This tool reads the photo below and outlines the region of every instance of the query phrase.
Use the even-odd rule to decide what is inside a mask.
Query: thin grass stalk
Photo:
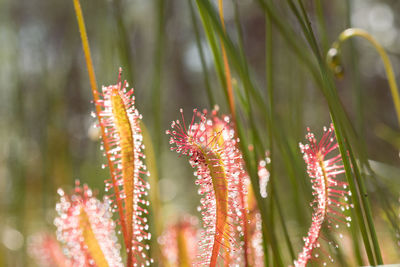
[[[269,129],[275,129],[274,116],[273,105],[274,107],[273,98],[274,98],[273,93],[273,81],[272,68],[273,70],[272,63],[272,23],[268,14],[266,16],[267,23],[266,27],[267,31],[266,35],[267,49],[266,55],[267,59],[266,58],[267,74],[266,78],[267,86],[267,93],[269,101],[269,110],[266,114],[266,116],[269,116],[269,121],[267,118],[267,124]],[[295,196],[298,196],[298,184],[294,174],[289,177],[292,177],[291,181],[295,188],[294,193],[295,199],[299,199]],[[271,158],[272,162],[273,144],[273,135],[271,134],[269,138]],[[288,244],[289,251],[293,251],[292,246],[290,241],[289,240]],[[281,224],[284,228],[284,232],[287,234],[287,230],[285,224]],[[290,161],[288,165],[292,166],[294,161]],[[290,145],[286,149],[290,150]],[[297,209],[297,211],[301,212],[301,209]],[[300,201],[295,202],[299,205]],[[273,178],[271,178],[271,183],[273,182]],[[286,139],[283,136],[282,139]],[[272,196],[271,199],[275,199]],[[282,219],[282,213],[280,217]],[[299,218],[303,218],[300,215]],[[287,242],[289,239],[286,238]],[[293,256],[294,258],[294,251]]]
[[[359,224],[357,220],[357,217],[353,215],[354,221],[351,225],[350,228],[351,235],[353,240],[352,241],[353,245],[353,249],[355,258],[358,265],[361,266],[363,265],[363,260],[362,258],[361,251],[359,243],[359,239],[360,231],[358,227],[356,226]]]
[[[286,222],[285,218],[283,214],[283,210],[279,200],[279,196],[278,196],[276,187],[274,183],[271,183],[272,181],[270,177],[270,186],[275,188],[272,188],[271,192],[273,192],[274,201],[277,208],[278,214],[280,221],[281,226],[283,230],[284,237],[289,251],[290,259],[291,263],[295,259],[295,255],[292,243],[290,239],[290,238],[287,226],[286,227]]]
[[[203,26],[206,37],[212,53],[215,66],[215,68],[218,78],[222,88],[224,89],[224,93],[227,100],[229,98],[228,97],[226,81],[224,73],[222,56],[213,30],[210,23],[210,19],[206,11],[206,10],[199,5],[199,0],[196,0],[197,5],[199,13]],[[229,105],[228,101],[226,105]]]
[[[342,119],[342,123],[346,126],[345,128],[349,130],[352,138],[356,137],[356,133],[351,123],[349,118],[345,112],[343,108],[341,108],[340,102],[338,97],[337,92],[333,84],[331,79],[328,78],[328,74],[327,70],[326,65],[322,57],[318,43],[314,34],[313,29],[310,22],[306,11],[301,0],[298,0],[299,6],[300,4],[301,15],[296,16],[298,20],[302,20],[302,17],[307,23],[300,23],[304,26],[302,28],[304,33],[310,41],[309,45],[310,45],[317,59],[318,65],[321,72],[323,78],[322,80],[324,84],[320,87],[325,94],[331,92],[331,96],[335,98],[337,103],[337,107],[336,111],[339,112]],[[360,155],[362,162],[366,162],[365,151],[359,144],[357,136],[354,141],[356,147]],[[293,12],[299,13],[295,5],[293,5]],[[327,98],[328,102],[331,98]],[[325,88],[329,91],[324,91]]]
[[[265,152],[262,143],[260,135],[258,132],[254,118],[255,118],[252,107],[251,102],[249,91],[250,91],[248,86],[244,87],[245,94],[244,94],[247,104],[248,117],[252,128],[252,132],[254,145],[254,153],[255,159],[262,157]],[[240,74],[241,80],[245,80],[242,76],[250,77],[249,66],[248,67],[244,46],[244,42],[243,33],[241,25],[240,20],[239,8],[236,0],[234,2],[234,17],[238,38],[238,52],[242,63],[243,61],[243,68],[244,72]]]
[[[365,128],[364,122],[363,109],[363,98],[357,64],[358,60],[358,54],[356,49],[355,49],[353,41],[349,39],[350,53],[350,61],[352,77],[352,85],[354,89],[354,95],[356,111],[356,129],[358,133],[363,133]],[[361,266],[363,265],[363,261],[360,248],[359,241],[360,231],[358,227],[356,227],[359,223],[356,216],[351,216],[355,219],[355,223],[351,223],[350,231],[352,236],[352,240],[353,248],[355,259],[358,265]],[[351,11],[352,5],[349,0],[346,3],[346,21],[347,27],[351,27]],[[363,135],[360,135],[359,142],[365,147],[365,140]]]
[[[262,231],[263,237],[263,245],[265,256],[264,258],[266,266],[269,266],[269,262],[267,257],[268,253],[268,248],[267,243],[270,244],[273,252],[275,265],[273,266],[283,266],[281,257],[277,243],[275,234],[269,222],[267,223],[263,221]],[[250,179],[254,179],[252,175],[257,175],[257,173],[253,173],[254,169],[249,170],[257,163],[255,159],[256,155],[255,154],[253,158],[249,153],[247,146],[246,139],[243,138],[243,129],[239,119],[238,124],[238,129],[239,133],[238,134],[241,141],[240,144],[243,155],[244,161],[246,165],[246,169],[250,172]],[[263,213],[261,211],[262,220],[266,220],[272,217],[270,212],[266,208]],[[258,179],[258,175],[255,181],[251,180],[253,187],[254,191],[254,184],[252,183],[257,183],[259,189]],[[247,102],[242,105],[246,108],[247,116],[249,116],[248,109],[245,107],[248,107]],[[255,194],[257,202],[261,199],[260,194]],[[261,143],[261,150],[265,150],[264,149]],[[243,99],[240,101],[245,101],[248,99]],[[259,192],[258,188],[257,191],[255,192]],[[268,226],[268,228],[265,227]]]
[[[273,77],[273,51],[272,22],[269,15],[265,14],[266,42],[266,59],[265,57],[266,63],[266,87],[269,103],[269,112],[266,117],[269,115],[270,119],[266,118],[266,119],[269,123],[271,128],[273,128],[274,123],[273,119],[274,115],[274,93],[273,88],[274,84]],[[275,158],[274,141],[273,134],[269,131],[269,149],[271,162],[270,163],[270,196],[275,194],[276,188],[274,185],[275,177]]]
[[[360,231],[363,238],[365,250],[366,254],[367,254],[368,260],[371,265],[375,265],[375,260],[372,253],[370,242],[368,235],[367,230],[364,224],[364,220],[360,203],[358,200],[358,195],[359,193],[357,189],[354,181],[351,176],[352,169],[351,171],[351,166],[347,158],[343,158],[343,155],[347,155],[347,150],[345,146],[344,141],[340,132],[340,127],[333,118],[333,116],[331,113],[333,123],[335,128],[336,137],[339,145],[339,149],[342,155],[343,160],[344,167],[346,172],[346,177],[349,184],[350,191],[352,192],[352,196],[355,192],[357,194],[356,197],[352,197],[354,207],[354,211],[356,215],[356,221],[359,226]]]
[[[354,98],[356,118],[356,129],[359,134],[360,139],[360,143],[361,143],[363,147],[366,147],[365,143],[365,139],[364,135],[360,134],[361,133],[365,132],[364,107],[364,98],[363,91],[361,85],[360,74],[358,68],[358,62],[359,56],[358,52],[355,48],[353,40],[349,40],[349,47],[350,51],[349,55],[350,59],[349,61],[352,78],[351,80],[354,93]],[[346,0],[346,27],[349,28],[351,27],[351,20],[352,4],[350,0]]]
[[[76,15],[79,29],[81,37],[83,49],[87,66],[90,84],[95,102],[99,100],[98,92],[98,88],[96,80],[95,75],[89,44],[83,15],[81,7],[79,0],[73,0]],[[100,106],[99,108],[96,104],[96,110],[100,111]]]
[[[268,97],[269,103],[269,113],[265,115],[270,117],[269,122],[272,128],[274,123],[273,119],[274,115],[273,116],[274,108],[274,97],[273,84],[274,86],[273,77],[273,50],[272,27],[272,23],[269,15],[265,15],[265,20],[266,48],[265,46],[266,52],[266,59],[265,57],[266,65],[266,89]],[[276,189],[274,185],[275,175],[275,159],[274,142],[273,135],[270,131],[268,137],[269,143],[269,151],[270,155],[269,156],[271,160],[269,172],[270,172],[270,196],[275,194]],[[272,212],[273,207],[272,204],[270,208]],[[265,260],[269,266],[269,261]],[[273,222],[270,222],[270,225],[273,225]],[[293,261],[293,258],[290,260]]]
[[[235,47],[232,42],[226,34],[212,6],[208,0],[202,1],[197,0],[199,11],[202,17],[203,23],[205,27],[206,32],[213,32],[212,28],[213,26],[217,33],[220,37],[224,44],[225,49],[230,59],[231,63],[236,69],[241,76],[245,78],[243,81],[244,86],[246,86],[255,94],[260,98],[257,99],[263,103],[260,105],[264,105],[262,98],[259,92],[255,88],[251,81],[247,71],[246,70],[246,64]],[[209,39],[211,47],[214,55],[219,50],[212,47],[216,45],[210,37]],[[215,63],[221,65],[222,60],[220,59]],[[214,36],[211,34],[206,34],[209,36]],[[225,77],[222,75],[223,79]]]
[[[297,19],[301,26],[303,33],[305,36],[314,54],[317,55],[318,62],[322,54],[315,36],[314,35],[312,26],[302,2],[302,0],[297,0],[298,4],[301,7],[299,8],[294,4],[293,0],[288,0],[290,6]]]
[[[249,107],[248,106],[245,98],[243,94],[243,93],[239,87],[237,80],[234,79],[232,83],[233,87],[233,89],[235,92],[236,99],[237,99],[239,104],[238,105],[240,108],[246,112],[248,112]]]
[[[335,118],[336,125],[335,130],[337,137],[339,134],[342,141],[342,146],[344,146],[342,155],[343,161],[348,164],[348,168],[345,168],[346,172],[346,177],[348,181],[350,187],[350,181],[354,186],[349,188],[352,189],[352,198],[355,208],[355,212],[358,219],[359,225],[365,248],[370,264],[374,264],[375,260],[371,249],[370,238],[365,222],[365,208],[363,205],[363,198],[365,198],[369,195],[359,187],[360,182],[363,183],[363,179],[357,180],[360,176],[353,176],[353,169],[358,169],[358,165],[352,165],[347,157],[354,158],[354,153],[349,153],[347,152],[350,146],[349,141],[345,142],[344,140],[349,140],[346,132],[344,132],[345,125],[339,119]],[[342,116],[343,119],[343,111],[341,114],[340,105],[339,109],[332,107],[332,103],[328,103],[330,106],[330,111],[334,110],[340,114],[337,116]],[[339,99],[335,92],[337,91],[333,91],[333,98]],[[336,115],[331,112],[332,121]],[[356,162],[355,158],[352,162]]]
[[[231,60],[235,65],[238,70],[241,77],[243,81],[244,85],[247,89],[251,88],[251,90],[255,90],[250,80],[248,71],[247,70],[248,68],[245,61],[244,62],[238,51],[234,48],[233,44],[226,34],[220,21],[215,14],[215,12],[212,7],[209,1],[198,1],[198,5],[200,13],[205,17],[204,22],[205,27],[209,28],[214,27],[217,31],[217,33],[221,39],[224,45],[226,51]],[[260,141],[259,135],[256,135],[255,141],[258,142]],[[226,97],[229,98],[229,96],[226,89]],[[211,29],[206,31],[212,31]],[[225,76],[223,76],[225,81]],[[207,14],[208,16],[203,15]],[[252,117],[249,118],[252,119]]]
[[[322,81],[319,75],[319,72],[312,61],[309,57],[308,53],[306,53],[304,48],[301,47],[302,40],[295,38],[296,34],[289,29],[285,24],[283,24],[281,19],[277,16],[277,12],[269,1],[259,0],[258,2],[263,9],[267,16],[269,16],[279,32],[280,32],[291,48],[303,63],[309,68],[312,75],[316,83],[322,86]],[[292,177],[291,181],[293,182],[296,187],[298,187],[297,183],[297,179],[295,177],[293,163],[295,161],[297,166],[299,163],[295,155],[294,157],[295,152],[291,149],[285,138],[281,136],[277,131],[274,135],[276,140],[281,140],[278,144],[285,157],[285,161],[289,172],[289,177]],[[256,95],[258,94],[254,94],[256,102],[261,109],[266,110],[265,107],[266,105],[262,103],[261,98]],[[304,221],[304,213],[302,213],[300,208],[298,210],[301,221]],[[297,188],[294,191],[294,193],[298,192]]]
[[[81,7],[79,0],[73,0],[76,15],[79,29],[81,37],[85,58],[86,63],[88,71],[90,83],[94,101],[95,109],[98,118],[100,118],[100,114],[102,109],[99,103],[99,97],[98,88],[96,80],[95,75],[93,64],[91,56],[90,48],[88,39],[83,15]],[[127,231],[124,216],[123,205],[117,205],[123,234],[124,239],[125,247],[130,247],[130,240],[127,239]],[[108,164],[112,179],[114,180],[114,165],[111,160],[109,156],[107,155]],[[102,136],[106,136],[105,128],[104,128],[103,124],[99,123]],[[131,255],[133,250],[129,250],[128,261],[128,266],[130,266],[132,258]],[[114,186],[115,195],[119,196],[120,192],[119,188]],[[108,142],[104,142],[105,151],[109,151],[109,146]],[[112,183],[116,184],[117,180]]]
[[[269,229],[268,218],[269,213],[260,194],[255,194],[256,199],[258,207],[259,207],[262,221],[263,242],[270,244],[274,257],[277,266],[284,266],[282,261],[281,254],[277,245],[277,240],[274,232]],[[248,171],[253,188],[254,192],[259,192],[259,188],[258,177],[257,173],[255,171],[254,162],[251,161],[249,154],[247,150],[246,143],[241,140],[245,140],[242,127],[239,123],[238,128],[238,134],[241,141],[240,143],[242,154],[243,152],[243,157],[247,171]]]
[[[214,107],[216,103],[211,89],[208,73],[208,71],[205,59],[203,48],[201,42],[200,35],[198,27],[196,15],[195,14],[193,5],[192,0],[188,0],[190,13],[192,21],[194,33],[195,33],[195,38],[201,63],[203,73],[205,88],[206,86],[207,97],[209,102],[210,108]]]
[[[248,108],[249,108],[245,98],[243,94],[243,93],[239,87],[238,83],[234,78],[233,82],[233,86],[235,93],[236,96],[239,102],[238,106],[242,108],[245,112],[248,112]]]
[[[269,242],[274,254],[273,260],[274,262],[274,266],[283,266],[278,244],[277,243],[273,225],[271,223],[274,219],[270,217],[272,217],[273,213],[266,210],[266,206],[264,202],[263,202],[264,210],[261,214],[263,222],[263,245],[265,249],[264,251],[268,251],[266,243]],[[252,129],[251,133],[252,139],[255,145],[258,149],[253,149],[253,159],[256,160],[261,155],[257,154],[257,150],[265,151],[259,136],[254,120],[254,116],[251,110],[251,104],[250,100],[249,91],[245,85],[245,98],[247,109],[247,117],[249,118],[251,127]],[[240,140],[241,150],[247,153],[247,147],[243,141],[244,139],[243,133],[239,131],[239,136]],[[253,189],[258,191],[254,191],[259,193],[258,175],[255,182],[253,179],[252,182]],[[260,196],[260,194],[256,194],[257,201],[263,201]],[[258,189],[255,189],[254,184],[257,183],[256,187],[258,188]],[[238,121],[238,126],[241,126],[240,121]],[[250,161],[245,159],[246,164]],[[263,221],[268,219],[269,223]],[[247,168],[249,171],[249,167],[247,164]],[[252,179],[251,173],[250,178]]]
[[[314,52],[314,53],[318,51],[318,46],[316,46],[311,37],[309,33],[309,29],[307,24],[303,19],[302,14],[301,14],[293,0],[287,0],[287,2],[291,10],[295,16],[297,20],[300,24],[302,31],[303,29],[304,36]]]
[[[318,23],[319,29],[319,33],[321,37],[321,41],[324,54],[325,53],[326,53],[329,47],[328,48],[329,43],[328,45],[327,29],[325,20],[323,4],[321,0],[317,0],[315,1],[316,11],[316,15]]]
[[[316,38],[310,21],[302,0],[297,0],[299,7],[300,5],[301,16],[303,16],[304,24],[305,24],[308,31],[308,34],[307,33],[307,31],[304,31],[304,33],[308,35],[309,37],[311,41],[310,44],[315,50],[314,53],[318,53],[317,52],[321,55],[318,43]]]
[[[354,172],[356,179],[357,182],[359,182],[358,186],[360,188],[362,204],[363,204],[365,208],[364,213],[365,211],[365,216],[367,220],[367,224],[370,232],[372,242],[375,255],[377,264],[383,265],[383,260],[381,255],[380,248],[377,235],[375,229],[370,204],[368,198],[367,200],[368,195],[367,191],[363,182],[363,178],[361,177],[361,173],[359,169],[360,168],[354,168]],[[358,163],[353,155],[352,157],[353,153],[351,148],[349,145],[348,150],[348,151],[351,156],[350,157],[352,166],[353,166]]]
[[[248,116],[252,130],[253,141],[255,142],[254,157],[256,159],[260,157],[265,150],[263,147],[259,134],[257,132],[257,128],[254,121],[254,115],[252,109],[251,101],[248,87],[245,86],[245,96],[248,108]],[[244,44],[243,33],[241,27],[239,10],[237,1],[234,1],[235,21],[237,30],[239,47],[239,52],[241,59],[244,64],[243,68],[244,72],[241,78],[244,74],[247,78],[250,75],[244,50]],[[282,222],[283,218],[282,211],[280,208],[279,202],[277,202],[277,196],[273,191],[270,196],[270,202],[269,223],[272,233],[274,230],[274,205],[277,205],[279,216]],[[282,225],[285,235],[285,239],[288,244],[289,250],[293,251],[290,241],[288,237],[288,232],[284,221]],[[274,257],[274,265],[279,264],[279,260]],[[268,259],[265,256],[265,261],[268,265],[269,263]],[[266,246],[264,246],[264,251],[268,251]],[[273,115],[270,112],[269,115]]]
[[[266,27],[266,88],[269,101],[269,112],[266,116],[270,116],[270,123],[271,127],[274,127],[275,110],[274,99],[274,94],[273,63],[273,30],[272,23],[270,18],[267,14],[265,17]],[[271,188],[270,193],[271,203],[275,202],[280,220],[291,259],[291,262],[293,262],[295,258],[293,247],[291,242],[285,220],[283,215],[283,211],[280,204],[278,195],[276,194],[275,177],[275,158],[274,141],[273,134],[269,132],[269,156],[271,160],[270,167],[270,186]],[[273,224],[271,221],[270,223],[272,226]]]
[[[318,85],[322,85],[322,81],[318,69],[315,65],[310,55],[305,48],[306,47],[303,41],[295,37],[296,35],[284,22],[283,24],[281,17],[279,17],[277,10],[274,8],[272,3],[266,0],[258,0],[261,7],[268,16],[270,16],[271,20],[276,27],[276,29],[280,32],[282,36],[287,42],[287,43],[300,60],[308,67],[313,78]]]
[[[240,75],[246,78],[243,82],[244,84],[253,90],[255,88],[252,84],[248,75],[244,75],[244,73],[247,73],[245,69],[245,64],[240,56],[240,54],[237,50],[232,42],[229,38],[225,33],[225,31],[222,26],[219,19],[215,13],[216,13],[211,4],[209,0],[201,1],[197,0],[199,10],[202,17],[206,15],[207,21],[203,24],[208,28],[207,31],[212,31],[212,27],[219,36],[224,44],[224,47],[230,60],[232,65],[236,68]]]

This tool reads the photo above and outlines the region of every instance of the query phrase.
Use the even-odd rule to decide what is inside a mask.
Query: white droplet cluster
[[[66,195],[62,190],[58,191],[61,197],[56,206],[56,210],[58,214],[54,222],[57,228],[57,238],[63,245],[65,254],[72,262],[72,266],[96,266],[95,260],[88,249],[88,244],[85,243],[84,235],[85,231],[92,231],[100,248],[105,258],[110,266],[123,266],[120,254],[120,247],[115,231],[115,224],[111,217],[110,209],[108,200],[100,201],[92,196],[92,191],[86,186],[80,188],[78,183],[74,194],[70,196]],[[82,211],[86,214],[89,224],[85,225],[82,222]]]
[[[263,160],[260,160],[258,166],[258,173],[260,185],[260,193],[261,197],[266,198],[268,195],[267,190],[267,186],[270,178],[270,174],[266,167],[267,163],[267,159]]]

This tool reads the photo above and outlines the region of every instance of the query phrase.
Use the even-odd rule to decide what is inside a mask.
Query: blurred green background
[[[88,184],[102,195],[108,172],[100,167],[105,161],[99,149],[100,142],[94,137],[96,119],[89,114],[94,110],[86,67],[72,1],[31,0],[27,1],[0,0],[0,266],[29,266],[33,264],[26,252],[30,236],[36,232],[48,229],[53,231],[54,207],[58,198],[55,190],[60,187],[71,189],[76,178]],[[158,161],[160,197],[163,204],[163,218],[168,221],[185,212],[195,214],[199,199],[191,169],[186,160],[169,151],[168,138],[165,134],[172,120],[178,118],[181,106],[189,120],[193,108],[210,109],[190,11],[188,0],[81,0],[96,73],[99,85],[115,84],[118,76],[118,66],[124,67],[123,77],[135,88],[136,105],[151,133]],[[377,54],[368,43],[356,40],[352,50],[348,44],[343,47],[344,79],[337,81],[340,96],[355,128],[365,144],[369,158],[374,161],[374,168],[387,178],[384,182],[393,188],[399,188],[399,162],[400,134],[383,66]],[[331,123],[326,103],[307,70],[275,28],[273,38],[275,107],[277,122],[300,161],[302,156],[296,147],[303,140],[308,125],[319,135],[323,126]],[[325,53],[339,33],[350,25],[368,30],[388,51],[398,77],[400,73],[400,4],[397,0],[321,1],[306,4],[322,47]],[[260,88],[266,87],[265,71],[265,15],[256,0],[237,0],[245,50],[253,82]],[[278,189],[281,193],[284,212],[295,243],[301,245],[301,237],[306,234],[307,225],[299,228],[293,215],[295,207],[285,194],[290,194],[288,177],[283,163],[277,165]],[[216,74],[211,53],[196,10],[195,12],[210,86],[223,114],[229,112]],[[225,0],[225,18],[228,34],[236,41],[237,35],[232,1]],[[298,31],[295,19],[286,6],[275,0],[280,17]],[[393,233],[381,226],[384,216],[376,216],[378,236],[390,240]],[[390,255],[390,261],[400,260],[393,242],[389,242],[387,250],[382,244],[382,253]],[[262,119],[256,121],[262,133],[268,132]],[[263,88],[262,94],[267,99]]]

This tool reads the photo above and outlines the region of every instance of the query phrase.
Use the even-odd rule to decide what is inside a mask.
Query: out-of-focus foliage
[[[100,144],[93,125],[97,120],[90,115],[93,107],[85,63],[72,2],[44,0],[19,1],[0,0],[0,266],[29,266],[33,265],[26,252],[30,236],[36,231],[49,228],[54,230],[53,221],[55,215],[56,191],[58,187],[71,188],[77,178],[103,193],[108,172],[99,167],[106,161],[99,149]],[[161,140],[161,144],[155,148],[158,153],[159,181],[164,219],[185,212],[195,213],[199,201],[192,171],[183,159],[178,159],[169,152],[164,131],[177,116],[179,109],[209,108],[201,66],[188,1],[165,1],[162,8],[157,0],[82,0],[81,4],[84,12],[98,83],[106,85],[116,83],[118,66],[124,67],[123,77],[135,88],[136,104],[151,132],[153,140]],[[345,46],[343,57],[345,69],[344,79],[337,82],[340,97],[360,137],[364,141],[370,159],[384,164],[376,163],[377,173],[385,177],[382,182],[394,188],[400,187],[396,174],[400,165],[399,154],[400,130],[396,124],[396,118],[383,67],[377,55],[370,45],[363,42],[353,41],[353,50]],[[299,60],[276,29],[274,29],[273,44],[276,121],[286,134],[288,145],[302,160],[296,144],[302,140],[307,126],[319,129],[330,122],[328,109],[308,70]],[[397,77],[400,73],[400,6],[397,0],[351,0],[345,1],[306,1],[315,30],[325,52],[343,29],[352,26],[366,29],[382,43],[389,52]],[[250,65],[250,76],[259,88],[265,88],[265,16],[257,1],[242,0],[238,2],[244,42],[244,50]],[[299,225],[292,200],[290,179],[283,163],[277,163],[276,171],[278,192],[288,192],[280,197],[291,237],[299,245],[308,225]],[[212,55],[199,20],[200,37],[212,90],[223,114],[229,112],[214,68]],[[386,249],[384,240],[390,240],[395,235],[387,230],[383,215],[377,213],[376,222],[384,256],[400,260],[391,244]],[[225,20],[228,34],[236,41],[237,35],[232,1],[225,0]],[[292,14],[283,0],[274,0],[284,21],[300,31]],[[154,102],[153,89],[156,79],[160,79],[161,103]],[[161,117],[161,132],[154,132],[157,115]],[[256,122],[262,133],[268,131],[262,119]],[[260,136],[266,144],[268,136]],[[157,75],[157,65],[162,71]]]

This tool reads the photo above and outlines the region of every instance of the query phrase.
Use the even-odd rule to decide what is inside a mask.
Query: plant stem
[[[266,115],[270,117],[269,124],[270,122],[270,127],[275,127],[274,124],[275,111],[274,106],[274,95],[273,54],[273,32],[272,22],[268,14],[265,16],[266,28],[266,88],[268,96],[269,104],[269,113]],[[279,200],[278,194],[276,192],[277,190],[275,184],[275,157],[274,142],[273,133],[269,133],[269,156],[271,161],[270,166],[270,186],[271,188],[270,193],[271,203],[275,202],[280,220],[291,259],[291,262],[293,262],[295,258],[293,247],[291,242]],[[269,224],[273,225],[272,223]]]
[[[98,92],[98,88],[96,80],[95,75],[89,44],[83,15],[81,7],[79,0],[73,0],[76,15],[79,29],[81,37],[83,49],[87,66],[89,78],[94,100],[95,101],[99,100]],[[95,102],[96,110],[98,106]]]
[[[363,91],[361,85],[360,74],[358,68],[358,64],[359,54],[354,45],[354,40],[349,40],[350,59],[349,62],[351,71],[353,91],[354,91],[353,95],[354,99],[356,125],[355,127],[358,134],[360,138],[360,142],[364,148],[366,145],[365,138],[363,134],[361,134],[365,132],[364,107],[365,106],[364,102],[364,98]],[[353,3],[349,0],[346,0],[346,27],[349,28],[351,27],[351,16]]]
[[[319,32],[321,36],[321,41],[324,53],[327,51],[328,47],[327,29],[326,27],[323,5],[322,0],[317,0],[315,1],[316,9],[316,13],[319,26]]]
[[[81,7],[79,0],[73,0],[76,15],[79,29],[81,37],[84,54],[89,76],[90,83],[94,101],[97,118],[100,118],[101,108],[99,101],[99,97],[98,88],[96,80],[95,75],[93,64],[91,56],[90,48],[88,39],[83,15]],[[121,223],[122,230],[125,244],[126,247],[130,247],[131,240],[128,240],[126,229],[126,225],[124,217],[123,205],[119,202],[119,197],[115,197],[118,204],[118,211]],[[115,179],[114,170],[114,166],[107,153],[107,158],[108,164],[113,182],[114,185],[117,185],[117,181]],[[132,250],[128,249],[128,261],[127,265],[131,267],[132,255]],[[102,136],[105,137],[106,135],[105,128],[103,124],[99,122],[100,127]],[[109,151],[109,144],[104,137],[104,145],[105,151]],[[114,186],[115,195],[120,197],[120,191],[118,186]]]
[[[382,256],[381,256],[379,243],[378,240],[373,221],[371,209],[370,204],[368,200],[368,194],[362,179],[361,174],[358,168],[354,168],[354,172],[356,177],[359,177],[355,180],[359,183],[359,186],[358,184],[361,195],[361,201],[365,208],[364,207],[365,216],[367,220],[367,223],[370,233],[377,264],[383,264]],[[353,155],[349,158],[351,159],[351,163],[353,166],[357,163]],[[349,154],[351,155],[353,154],[350,146],[348,149]]]

